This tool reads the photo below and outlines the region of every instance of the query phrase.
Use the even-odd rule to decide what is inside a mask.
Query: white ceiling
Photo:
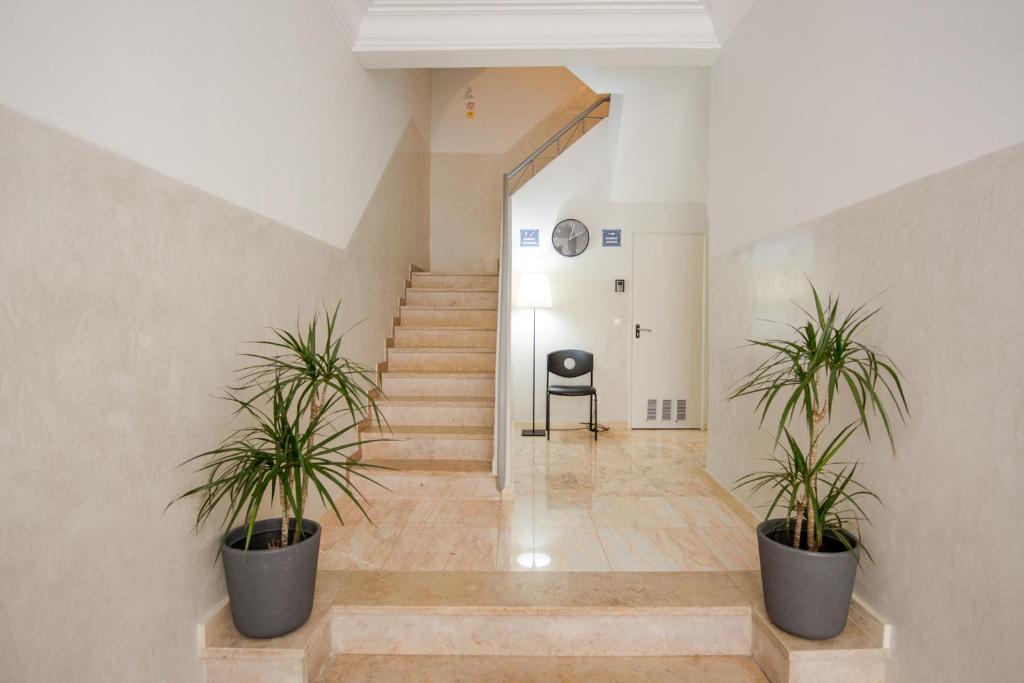
[[[753,0],[326,0],[333,10],[343,34],[362,63],[369,68],[391,68],[594,64],[598,65],[711,64],[720,45]]]

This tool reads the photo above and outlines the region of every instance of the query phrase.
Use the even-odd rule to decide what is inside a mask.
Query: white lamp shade
[[[540,273],[526,273],[521,276],[516,302],[517,307],[524,308],[550,308],[552,304],[551,291],[548,275]]]

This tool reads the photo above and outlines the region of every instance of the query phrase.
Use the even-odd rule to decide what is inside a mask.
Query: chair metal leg
[[[593,411],[594,417],[593,421],[594,441],[596,442],[598,438],[598,401],[596,392],[593,396]]]
[[[545,423],[545,427],[546,439],[550,441],[550,393],[546,393],[546,400]]]

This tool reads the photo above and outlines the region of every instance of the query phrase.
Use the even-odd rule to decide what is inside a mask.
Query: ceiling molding
[[[501,49],[514,48],[524,50],[562,47],[567,49],[638,48],[683,49],[718,49],[718,41],[704,33],[680,34],[667,34],[647,36],[612,34],[588,34],[553,34],[542,36],[530,34],[477,37],[460,35],[438,36],[410,36],[402,37],[382,36],[361,38],[353,48],[354,53],[381,50],[399,51],[404,49],[417,50],[427,49],[446,50],[471,49]]]
[[[424,13],[429,12],[451,12],[494,13],[528,11],[559,12],[586,12],[609,11],[619,12],[674,11],[706,11],[704,0],[482,0],[366,0],[371,13],[398,12]]]
[[[583,58],[604,63],[618,58],[630,63],[708,63],[708,53],[720,47],[704,0],[328,0],[353,51],[370,68],[421,67],[439,63],[431,54],[448,53],[440,62],[465,66],[484,65],[471,61],[485,54],[487,65],[519,65],[541,59],[553,64],[568,64]],[[401,53],[408,53],[408,59],[401,59]],[[465,60],[459,61],[459,53],[464,53]],[[694,55],[681,54],[690,49]]]

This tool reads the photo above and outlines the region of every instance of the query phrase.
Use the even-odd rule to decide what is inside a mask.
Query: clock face
[[[589,232],[585,224],[576,219],[565,219],[557,224],[552,233],[552,242],[555,249],[563,256],[572,257],[582,254],[589,245]]]

